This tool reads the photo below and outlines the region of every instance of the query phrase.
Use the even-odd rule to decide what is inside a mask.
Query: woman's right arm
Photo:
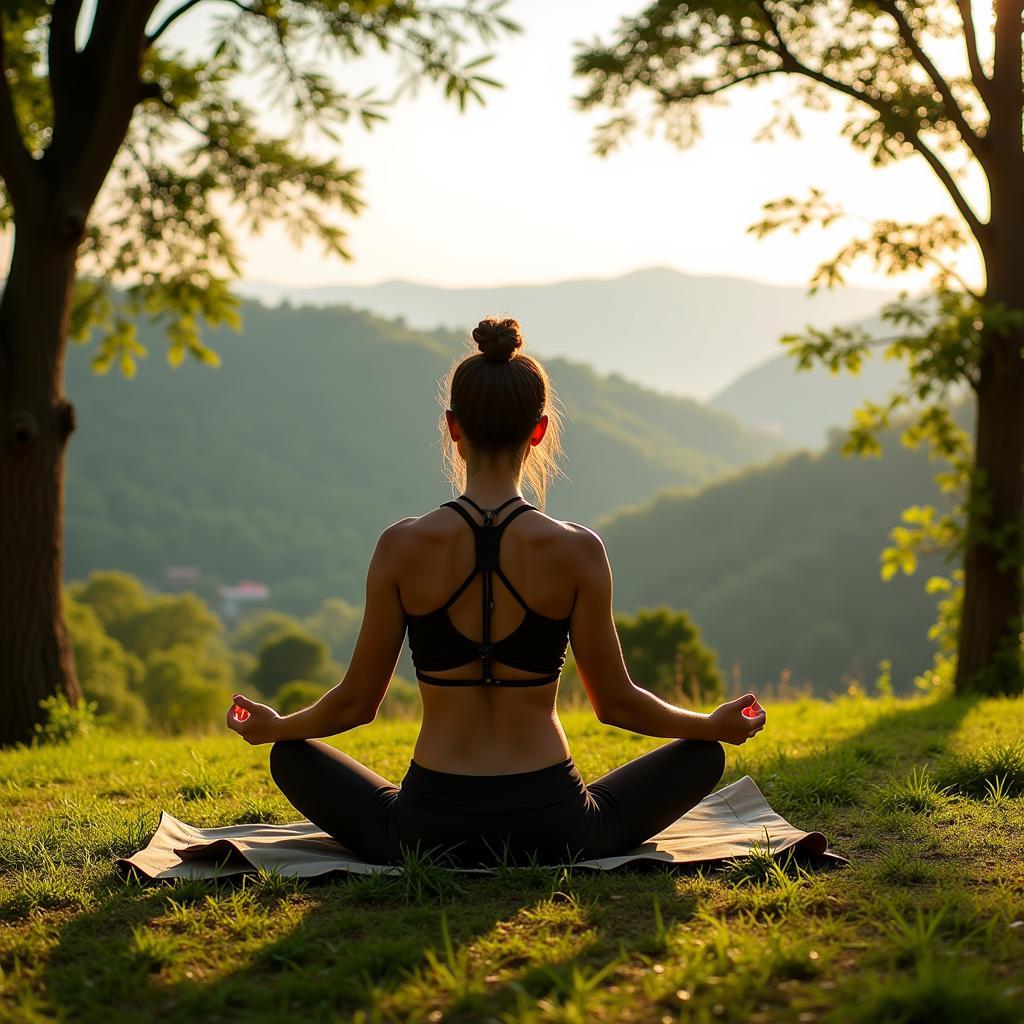
[[[598,535],[585,527],[577,527],[579,531],[580,555],[577,593],[570,624],[570,636],[573,653],[581,681],[600,722],[645,735],[660,737],[714,740],[740,744],[764,726],[765,718],[763,710],[756,718],[747,718],[740,713],[756,699],[751,693],[722,705],[710,714],[695,712],[670,704],[631,681],[623,656],[613,617],[611,569],[603,543]]]

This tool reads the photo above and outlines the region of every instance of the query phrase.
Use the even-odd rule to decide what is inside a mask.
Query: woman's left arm
[[[236,719],[232,708],[227,712],[227,725],[253,745],[283,740],[332,736],[373,720],[388,688],[400,654],[405,632],[405,617],[398,592],[399,532],[407,520],[403,520],[387,528],[378,540],[367,574],[364,615],[352,658],[342,680],[310,707],[283,717],[268,707],[236,693],[234,701],[250,714],[243,722]]]

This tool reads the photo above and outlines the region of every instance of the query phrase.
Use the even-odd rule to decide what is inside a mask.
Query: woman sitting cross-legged
[[[547,865],[625,853],[658,833],[709,794],[723,775],[724,743],[741,744],[764,727],[766,716],[749,693],[705,715],[667,703],[629,679],[612,616],[612,578],[602,539],[589,528],[548,517],[520,494],[524,476],[542,506],[558,452],[558,424],[547,374],[537,360],[523,353],[518,322],[488,319],[472,332],[479,349],[453,366],[442,427],[452,478],[465,493],[422,516],[403,519],[382,532],[369,565],[364,618],[344,679],[309,708],[286,716],[238,694],[227,725],[252,744],[273,742],[269,765],[274,780],[297,811],[359,856],[377,863],[399,863],[406,848],[447,853],[460,866],[537,859]],[[407,632],[423,702],[422,724],[408,769],[399,787],[317,737],[332,736],[373,721],[393,674]],[[671,741],[586,784],[576,767],[555,709],[558,680],[569,640],[583,686],[600,722]]]

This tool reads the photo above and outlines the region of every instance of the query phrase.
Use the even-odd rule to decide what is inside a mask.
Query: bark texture
[[[1024,631],[1024,575],[1020,561],[1024,539],[1024,332],[1020,328],[1007,337],[994,340],[982,357],[977,387],[975,451],[977,483],[973,485],[968,530],[982,533],[977,542],[970,543],[965,553],[963,611],[959,635],[956,692],[1021,693],[1022,685],[1020,652]],[[1007,268],[1009,277],[1021,276],[1020,286],[1012,288],[1018,309],[1024,297],[1024,264]],[[998,294],[1011,291],[996,274],[996,287],[990,290],[989,301],[1001,301]]]
[[[29,740],[40,717],[39,700],[63,692],[73,704],[82,696],[61,611],[64,464],[67,440],[74,426],[74,413],[61,388],[64,348],[73,282],[77,238],[62,237],[43,212],[34,224],[20,225],[9,276],[0,305],[0,425],[3,431],[0,453],[0,662],[0,745]]]

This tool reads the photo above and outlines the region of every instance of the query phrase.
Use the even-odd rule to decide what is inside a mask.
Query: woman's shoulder
[[[563,533],[566,537],[570,538],[574,546],[585,551],[591,549],[596,545],[603,546],[599,534],[593,529],[582,524],[567,520],[560,520],[545,516],[545,518]]]
[[[385,528],[381,533],[378,544],[392,549],[400,549],[426,535],[429,525],[427,521],[433,518],[433,511],[421,516],[408,516],[396,521]]]
[[[434,543],[442,536],[450,535],[458,530],[459,525],[443,506],[438,506],[419,516],[405,517],[389,525],[382,533],[380,543],[396,548],[415,546],[424,542]],[[599,533],[589,527],[572,521],[557,519],[539,509],[535,509],[536,515],[519,517],[520,522],[536,536],[585,555],[604,548]]]
[[[587,526],[568,520],[557,519],[539,510],[539,515],[521,517],[525,520],[533,519],[534,532],[540,547],[547,554],[554,554],[557,561],[563,562],[563,568],[569,568],[569,563],[580,564],[585,563],[594,558],[596,554],[603,551],[603,543],[597,532]]]
[[[378,543],[395,551],[406,551],[413,550],[425,544],[435,545],[438,541],[454,535],[452,516],[444,510],[443,506],[437,506],[418,516],[407,516],[387,526],[382,532]]]

